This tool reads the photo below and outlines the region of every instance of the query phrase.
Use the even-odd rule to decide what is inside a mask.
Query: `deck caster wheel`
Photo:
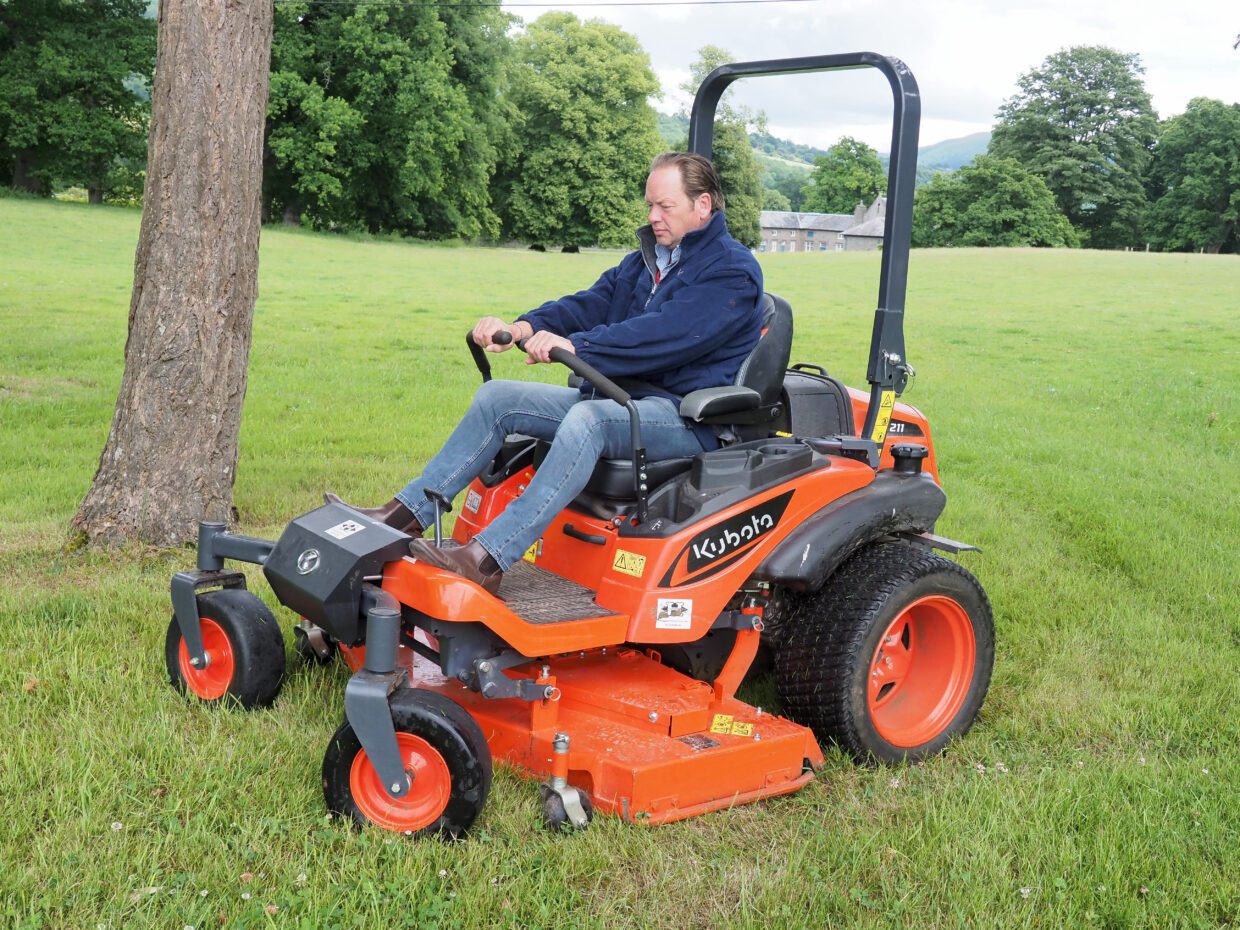
[[[332,664],[338,655],[337,641],[323,629],[303,619],[293,628],[295,652],[305,665],[326,667]]]
[[[887,763],[914,762],[942,751],[952,739],[964,735],[975,721],[988,690],[994,659],[994,621],[988,600],[978,581],[962,566],[925,549],[907,544],[882,544],[863,549],[843,564],[819,592],[794,598],[785,622],[786,640],[776,656],[777,685],[782,706],[792,719],[812,728],[819,739],[833,741],[859,761]]]
[[[492,779],[492,756],[478,723],[461,706],[437,693],[403,687],[392,694],[390,704],[398,748],[412,786],[410,792],[396,799],[386,792],[356,734],[347,721],[333,735],[324,758],[322,773],[325,800],[331,815],[349,817],[357,828],[370,825],[416,837],[458,838],[467,832],[484,806]]]
[[[247,709],[271,705],[282,686],[286,664],[284,641],[277,622],[271,611],[258,597],[243,589],[225,588],[197,595],[201,632],[209,664],[201,669],[193,667],[175,615],[168,628],[165,645],[166,667],[170,682],[177,690],[211,704],[233,703]]]
[[[584,830],[593,819],[593,807],[589,796],[584,792],[569,786],[557,791],[544,784],[542,788],[544,797],[543,812],[543,821],[546,828],[554,832],[571,832],[575,830]],[[569,809],[574,810],[570,816]]]

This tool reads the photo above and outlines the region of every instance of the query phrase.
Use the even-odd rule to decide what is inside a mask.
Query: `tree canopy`
[[[145,18],[146,0],[8,0],[0,5],[0,182],[46,196],[56,186],[79,185],[86,187],[96,203],[117,183],[127,161],[140,164],[146,149],[150,81],[155,58],[155,21]]]
[[[1190,102],[1185,112],[1164,122],[1149,170],[1147,229],[1151,241],[1158,249],[1240,253],[1240,106],[1198,97]]]
[[[617,27],[597,20],[583,22],[570,13],[545,13],[518,36],[508,98],[518,116],[497,184],[497,202],[508,234],[530,242],[571,246],[630,246],[634,230],[644,219],[643,187],[651,159],[663,148],[650,98],[660,92],[648,58],[635,38]]]
[[[1062,211],[1083,234],[1089,247],[1108,248],[1138,244],[1145,201],[1142,179],[1156,135],[1157,121],[1143,81],[1139,56],[1099,46],[1084,46],[1058,51],[1018,80],[1019,92],[1001,106],[989,150],[992,155],[1014,158],[1046,181]]]
[[[505,71],[507,19],[496,2],[442,7],[424,4],[378,5],[343,0],[335,3],[288,2],[277,5],[266,140],[265,204],[269,215],[280,210],[290,221],[302,216],[315,227],[361,227],[370,231],[434,237],[496,235],[499,221],[490,206],[488,188],[506,126],[506,105],[498,93]]]
[[[916,247],[973,246],[1013,247],[1022,246],[1074,246],[1079,244],[1078,236],[1057,206],[1053,195],[1042,179],[1028,172],[1016,160],[992,156],[979,156],[974,163],[952,173],[940,173],[928,184],[918,189],[915,196],[912,244]]]
[[[816,159],[808,182],[804,188],[801,209],[809,212],[832,213],[851,213],[859,202],[869,204],[886,189],[886,177],[876,151],[858,140],[845,136],[827,150],[827,154]]]

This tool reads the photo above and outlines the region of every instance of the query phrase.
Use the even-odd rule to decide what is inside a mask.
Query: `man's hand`
[[[511,325],[493,316],[485,316],[478,321],[470,336],[476,344],[491,352],[500,352],[509,350],[515,342],[521,339],[529,338],[533,333],[532,327],[524,321],[520,321]],[[512,341],[503,345],[494,344],[493,340],[496,333],[505,332],[512,334]]]
[[[575,355],[575,350],[571,341],[565,338],[544,330],[535,333],[525,341],[525,350],[527,354],[526,363],[530,364],[550,362],[550,351],[554,348],[562,348]]]

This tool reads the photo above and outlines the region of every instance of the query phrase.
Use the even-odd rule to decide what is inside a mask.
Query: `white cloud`
[[[999,105],[1016,91],[1016,79],[1059,48],[1096,43],[1139,54],[1146,69],[1145,82],[1161,117],[1178,114],[1195,95],[1240,102],[1240,52],[1231,48],[1240,29],[1240,5],[1233,0],[1203,0],[1174,4],[1149,0],[1024,0],[1018,5],[968,0],[824,0],[820,2],[734,5],[630,7],[600,4],[595,8],[565,7],[583,18],[602,18],[636,35],[649,54],[666,93],[659,107],[670,112],[687,103],[677,89],[701,45],[719,45],[743,61],[866,50],[897,56],[907,63],[918,80],[923,102],[922,144],[990,128]],[[756,79],[734,85],[733,101],[767,111],[772,129],[794,141],[825,145],[848,133],[883,151],[889,146],[891,98],[886,82],[877,72]],[[511,8],[528,21],[553,7]]]

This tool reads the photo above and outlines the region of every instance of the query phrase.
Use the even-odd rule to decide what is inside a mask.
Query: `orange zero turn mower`
[[[901,61],[867,53],[723,65],[706,78],[693,105],[689,148],[710,155],[714,110],[726,85],[745,76],[872,67],[888,77],[895,103],[880,287],[865,392],[848,388],[813,364],[790,367],[792,311],[780,297],[764,297],[764,333],[734,386],[691,394],[682,400],[682,416],[730,425],[737,441],[692,458],[645,462],[638,417],[627,392],[569,353],[553,356],[631,412],[635,454],[631,460],[602,460],[589,484],[505,578],[500,595],[408,557],[408,536],[340,504],[329,504],[294,519],[276,542],[231,533],[215,522],[200,525],[197,569],[175,575],[165,660],[173,686],[203,701],[260,707],[276,699],[285,669],[284,641],[274,616],[226,560],[260,563],[277,600],[299,615],[296,650],[313,662],[342,657],[354,671],[345,692],[345,720],[330,740],[322,767],[328,809],[355,822],[415,835],[462,836],[484,808],[495,760],[540,780],[547,825],[584,827],[597,810],[637,823],[658,824],[798,790],[824,762],[820,744],[831,741],[861,762],[915,761],[939,752],[972,726],[988,689],[994,654],[994,622],[985,593],[969,572],[941,554],[972,548],[932,533],[945,504],[927,419],[897,398],[909,381],[902,327],[920,103],[915,79]],[[541,441],[514,435],[467,492],[450,541],[441,539],[438,500],[435,534],[441,545],[464,544],[522,491],[546,452]],[[759,661],[772,665],[782,714],[737,699],[740,683]],[[485,353],[469,342],[484,380],[491,375]]]

